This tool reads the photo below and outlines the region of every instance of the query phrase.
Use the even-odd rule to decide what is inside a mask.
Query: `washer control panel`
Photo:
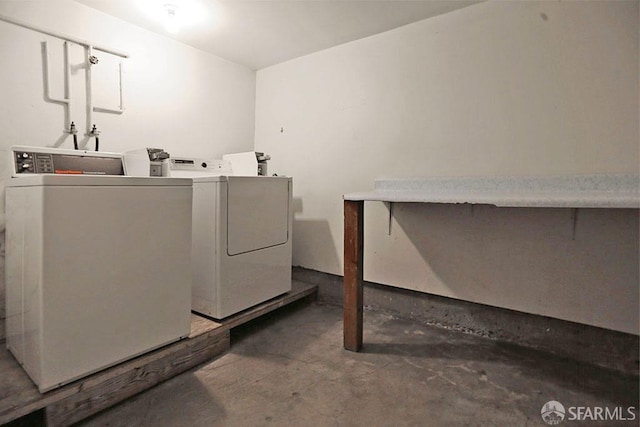
[[[23,176],[29,174],[74,174],[97,175],[124,175],[123,158],[121,154],[80,150],[69,150],[40,147],[12,147],[13,158],[12,171],[12,176]]]
[[[17,174],[32,173],[44,174],[45,173],[54,173],[53,164],[53,158],[51,154],[26,152],[25,152],[15,152],[15,170]]]

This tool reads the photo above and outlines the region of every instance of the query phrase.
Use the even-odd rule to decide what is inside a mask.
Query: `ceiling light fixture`
[[[191,27],[196,28],[206,23],[208,26],[212,25],[211,13],[212,7],[208,2],[206,8],[204,5],[204,0],[126,0],[129,1],[135,1],[141,13],[148,19],[156,22],[161,25],[161,32],[174,34],[180,31],[186,30]]]
[[[174,34],[178,32],[180,28],[180,23],[178,17],[178,8],[176,4],[168,3],[164,5],[165,14],[164,19],[164,25],[167,32]]]

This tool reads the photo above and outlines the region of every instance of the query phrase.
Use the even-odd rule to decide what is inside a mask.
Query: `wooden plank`
[[[4,424],[43,408],[49,404],[71,395],[76,391],[71,387],[65,387],[43,394],[41,394],[26,373],[15,359],[5,347],[0,350],[0,371],[2,374],[2,379],[0,382],[0,425]]]
[[[192,316],[191,331],[188,339],[171,344],[155,351],[107,369],[70,384],[43,394],[39,391],[19,364],[6,348],[0,349],[0,370],[2,377],[0,384],[0,425],[1,425],[70,397],[82,390],[86,383],[92,381],[96,378],[112,375],[116,376],[121,374],[123,369],[130,367],[137,369],[139,365],[155,359],[157,353],[174,350],[178,346],[183,345],[191,339],[216,330],[220,327],[219,323],[193,315]],[[219,334],[225,334],[221,329]]]
[[[204,317],[196,314],[191,313],[191,329],[190,333],[189,338],[192,338],[201,335],[210,331],[221,327],[222,325],[216,321]]]
[[[223,321],[214,321],[198,315],[192,315],[192,328],[188,347],[182,351],[173,353],[168,356],[158,355],[158,359],[142,367],[130,368],[123,368],[121,374],[116,377],[108,376],[104,381],[97,379],[91,384],[86,384],[79,393],[47,407],[46,414],[48,427],[68,426],[172,377],[227,350],[229,346],[229,330],[285,305],[317,293],[317,286],[292,280],[292,291],[230,317]],[[207,349],[205,344],[208,340],[212,348]],[[224,336],[224,343],[218,343],[222,336]],[[179,364],[178,369],[174,369],[174,362]]]
[[[51,426],[68,425],[76,422],[208,360],[226,351],[229,347],[229,330],[269,312],[303,298],[315,296],[317,292],[317,286],[293,280],[292,291],[274,299],[258,305],[222,321],[217,321],[194,314],[191,317],[191,329],[189,337],[92,375],[60,388],[41,394],[15,359],[5,348],[0,348],[0,370],[2,378],[0,382],[0,425],[45,408],[47,421]]]
[[[292,290],[278,297],[257,305],[225,319],[219,321],[223,329],[229,330],[279,308],[285,306],[309,296],[315,296],[317,293],[317,285],[313,285],[295,280],[292,280]]]
[[[183,341],[179,348],[174,345],[153,353],[142,360],[137,359],[114,370],[93,376],[82,382],[78,393],[46,407],[46,419],[48,427],[68,426],[111,406],[172,377],[183,372],[228,350],[230,343],[229,331],[214,330],[205,334]]]
[[[344,200],[344,285],[343,320],[344,348],[351,351],[358,351],[362,348],[363,338],[363,233],[364,202]]]

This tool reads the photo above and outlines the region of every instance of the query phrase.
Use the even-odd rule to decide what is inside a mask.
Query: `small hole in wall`
[[[283,133],[283,127],[281,127],[280,132]]]
[[[546,21],[548,20],[548,16],[544,13],[540,13],[540,18],[541,16],[542,20]]]

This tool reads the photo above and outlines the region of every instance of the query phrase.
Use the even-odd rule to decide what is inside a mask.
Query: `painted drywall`
[[[93,43],[126,52],[131,56],[123,61],[123,87],[124,115],[93,113],[93,121],[100,131],[100,150],[117,152],[146,147],[161,147],[173,155],[219,158],[226,153],[253,150],[255,91],[255,72],[245,67],[214,56],[134,26],[73,1],[42,1],[0,1],[0,14]],[[46,41],[49,48],[51,95],[62,99],[64,91],[63,64],[63,45],[61,40],[0,20],[0,185],[0,231],[4,231],[4,186],[10,175],[8,151],[12,145],[26,145],[73,148],[72,138],[63,132],[65,116],[62,105],[44,102],[42,41]],[[93,150],[94,142],[86,137],[85,54],[83,47],[74,43],[70,48],[71,72],[71,118],[78,126],[80,146]],[[99,63],[93,67],[94,105],[116,109],[119,103],[118,86],[118,58],[95,50]],[[0,318],[4,316],[3,284],[0,293]]]
[[[294,228],[294,265],[335,274],[342,274],[342,194],[371,189],[375,178],[389,176],[473,176],[626,173],[639,173],[638,2],[487,2],[257,71],[255,149],[271,154],[270,171],[293,176],[296,213]],[[389,210],[381,203],[365,204],[365,276],[366,280],[638,334],[638,210],[504,209],[481,206],[396,205],[389,233]]]
[[[123,61],[123,85],[124,115],[93,112],[93,121],[101,132],[100,143],[102,150],[116,152],[145,147],[161,147],[172,154],[220,158],[225,153],[252,150],[254,130],[255,72],[247,68],[150,32],[75,2],[58,0],[24,2],[0,1],[0,14],[128,53],[130,57]],[[64,111],[61,105],[43,101],[42,41],[48,41],[51,61],[51,95],[62,98],[64,86],[62,73],[63,41],[0,20],[0,55],[3,65],[0,70],[0,87],[3,101],[0,107],[0,152],[4,157],[8,147],[15,144],[72,148],[72,139],[63,133]],[[113,108],[118,106],[118,57],[94,50],[100,62],[92,68],[94,105]],[[82,147],[87,142],[85,118],[85,56],[83,47],[73,44],[70,53],[72,68],[71,83],[72,99],[71,118],[77,123]],[[93,140],[86,146],[93,149]],[[8,176],[3,168],[2,179]]]

